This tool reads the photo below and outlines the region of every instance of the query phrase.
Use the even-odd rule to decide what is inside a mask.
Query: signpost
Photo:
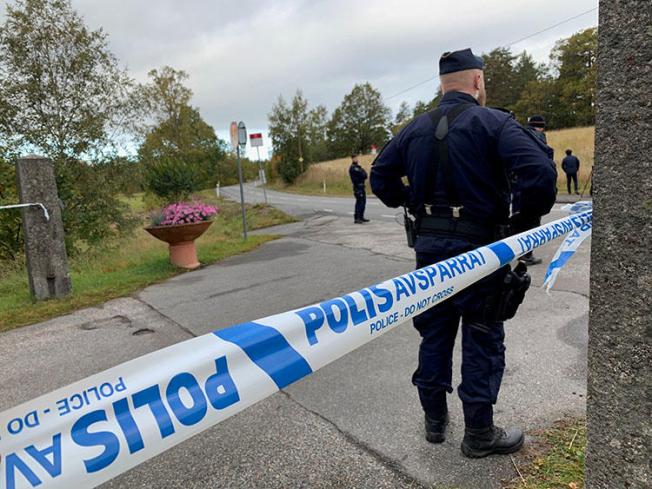
[[[249,135],[251,146],[256,148],[259,166],[259,177],[263,190],[265,203],[267,204],[268,202],[265,185],[266,183],[266,177],[264,169],[260,157],[259,148],[263,146],[263,140],[262,133],[253,133]]]
[[[245,149],[247,138],[245,125],[242,121],[238,123],[234,121],[231,123],[230,130],[231,144],[233,149],[235,149],[237,157],[237,163],[239,183],[240,189],[241,207],[243,227],[243,234],[245,241],[247,238],[247,230],[246,213],[244,199],[243,176],[240,155],[241,149]]]

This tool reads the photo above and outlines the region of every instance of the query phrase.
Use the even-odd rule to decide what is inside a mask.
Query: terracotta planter
[[[168,243],[171,263],[176,266],[189,269],[194,269],[200,266],[197,256],[194,240],[203,234],[213,222],[211,220],[194,223],[160,226],[151,226],[144,229],[158,239]]]

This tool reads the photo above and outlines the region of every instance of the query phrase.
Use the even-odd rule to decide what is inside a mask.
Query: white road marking
[[[335,212],[331,209],[328,209],[324,208],[323,211],[328,212]]]
[[[350,215],[354,215],[354,212],[349,212],[346,214]]]
[[[392,215],[381,214],[381,217],[386,218],[390,218],[394,219],[395,217],[396,216]]]

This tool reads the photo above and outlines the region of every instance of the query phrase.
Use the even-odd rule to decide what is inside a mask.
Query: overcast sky
[[[332,111],[356,83],[367,81],[379,89],[394,112],[403,99],[410,103],[431,99],[437,87],[435,80],[396,97],[391,96],[436,74],[438,56],[445,51],[471,47],[478,54],[511,43],[597,6],[597,0],[428,0],[229,0],[72,0],[73,5],[91,28],[101,27],[108,33],[111,49],[134,78],[145,82],[148,69],[165,65],[184,70],[191,76],[188,82],[194,93],[193,103],[222,138],[228,139],[228,126],[231,120],[243,120],[251,131],[265,131],[268,112],[279,94],[289,99],[297,89],[301,89],[311,105],[322,104]],[[557,39],[597,24],[597,10],[512,46],[515,53],[526,49],[539,61],[547,61],[549,52]],[[0,0],[3,18],[7,0]]]

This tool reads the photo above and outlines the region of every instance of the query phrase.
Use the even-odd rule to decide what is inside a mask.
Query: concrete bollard
[[[49,212],[49,220],[46,219],[41,208],[37,206],[21,208],[30,291],[37,300],[41,300],[68,295],[72,289],[64,238],[64,230],[53,165],[52,161],[42,156],[29,155],[18,160],[16,172],[20,203],[41,203]]]

